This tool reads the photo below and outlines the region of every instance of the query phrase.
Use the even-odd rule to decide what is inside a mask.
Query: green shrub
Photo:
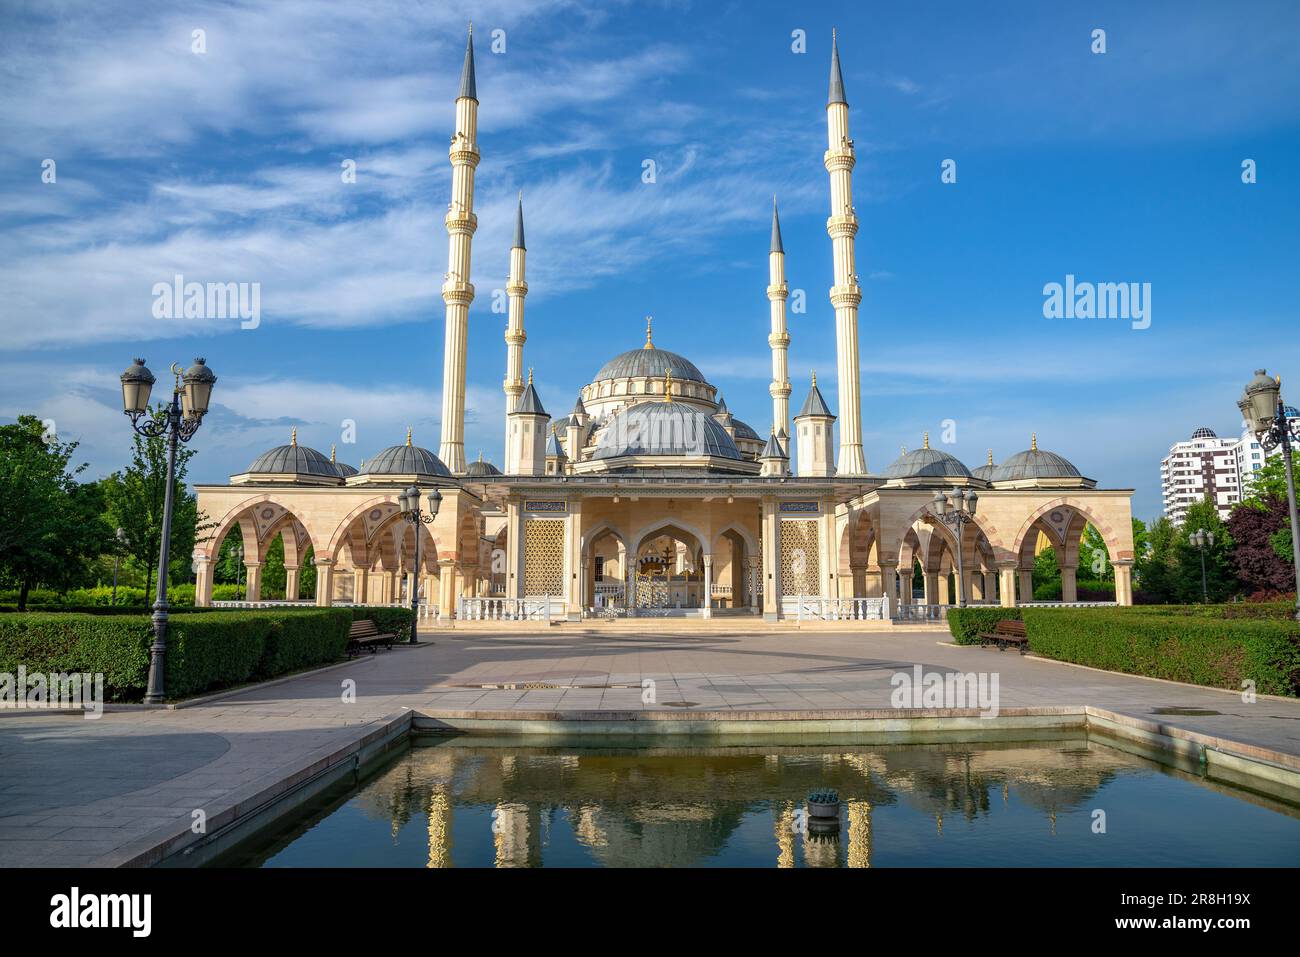
[[[1233,619],[1211,614],[1154,613],[1149,606],[1139,611],[1133,608],[1069,609],[1023,608],[1030,649],[1039,655],[1102,669],[1241,691],[1241,680],[1252,679],[1259,693],[1300,696],[1300,631],[1293,622]]]
[[[267,636],[262,657],[255,673],[255,677],[266,678],[337,660],[345,653],[351,624],[354,619],[349,608],[316,608],[309,612],[294,610],[271,614],[272,624]]]
[[[149,663],[149,648],[153,634],[150,620],[144,615],[94,615],[38,612],[0,616],[0,672],[14,674],[21,664],[29,673],[74,672],[104,675],[106,696],[111,700],[140,700],[146,688]]]
[[[186,697],[337,660],[344,652],[353,615],[351,609],[308,608],[303,609],[228,611],[189,610],[170,618],[168,625],[165,688],[169,700]],[[14,673],[21,664],[30,672],[85,672],[105,674],[105,691],[111,701],[141,701],[146,690],[153,629],[148,614],[122,614],[120,609],[105,608],[95,614],[44,611],[0,615],[0,672]]]
[[[948,627],[956,643],[960,645],[979,644],[978,633],[992,631],[1000,620],[1021,620],[1021,609],[1016,607],[1006,608],[995,606],[969,606],[964,608],[950,608],[947,614]]]
[[[411,613],[409,608],[382,606],[352,606],[350,610],[354,621],[369,619],[374,621],[379,631],[396,635],[399,642],[409,641],[410,635]]]

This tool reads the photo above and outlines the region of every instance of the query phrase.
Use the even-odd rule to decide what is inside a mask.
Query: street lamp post
[[[1269,378],[1264,369],[1259,369],[1252,380],[1247,384],[1238,405],[1245,420],[1266,452],[1281,445],[1283,455],[1292,544],[1294,569],[1297,587],[1295,619],[1300,620],[1300,518],[1297,513],[1297,502],[1293,469],[1292,441],[1300,441],[1300,420],[1288,420],[1280,391],[1280,377]]]
[[[1189,540],[1200,554],[1200,559],[1202,575],[1203,595],[1203,601],[1208,604],[1208,593],[1205,558],[1205,552],[1207,545],[1212,547],[1214,543],[1214,532],[1207,532],[1203,527],[1189,536]]]
[[[412,610],[410,644],[417,644],[420,564],[420,524],[433,524],[439,511],[442,496],[436,488],[427,495],[428,514],[422,514],[420,503],[420,489],[413,484],[398,496],[400,512],[407,522],[414,526],[415,533],[413,585],[411,591],[411,604]]]
[[[126,533],[124,529],[119,527],[115,533],[115,542],[114,555],[115,559],[114,568],[114,575],[112,593],[110,604],[115,607],[121,555],[126,542]]]
[[[931,514],[953,530],[957,543],[955,558],[957,570],[958,607],[966,607],[966,591],[963,568],[962,545],[964,527],[975,519],[978,496],[976,492],[959,488],[953,493],[951,504],[947,495],[942,491],[937,491],[931,503]]]
[[[242,582],[243,558],[244,552],[241,544],[236,543],[232,553],[236,560],[237,572],[237,580],[236,601],[242,600]]]
[[[138,357],[121,376],[124,410],[136,432],[147,438],[168,437],[168,460],[157,589],[152,618],[154,632],[145,703],[156,704],[164,701],[164,676],[168,614],[167,586],[175,472],[175,461],[178,442],[188,442],[197,431],[207,410],[216,377],[200,357],[186,371],[175,363],[169,368],[174,377],[173,393],[161,419],[147,415],[151,390],[156,378]]]

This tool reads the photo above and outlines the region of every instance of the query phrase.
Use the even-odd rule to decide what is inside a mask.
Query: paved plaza
[[[0,713],[0,866],[111,865],[125,862],[163,831],[187,828],[195,808],[213,814],[314,761],[323,761],[372,734],[405,708],[427,714],[455,712],[510,712],[534,715],[657,710],[678,713],[843,712],[890,708],[891,676],[920,663],[927,671],[998,672],[1001,709],[1091,706],[1255,747],[1300,757],[1300,702],[1263,697],[1248,705],[1233,693],[1108,673],[1005,652],[951,645],[947,631],[837,632],[800,631],[751,633],[678,629],[667,623],[663,634],[556,629],[518,634],[464,630],[438,632],[434,644],[397,648],[339,666],[177,710],[112,710],[96,721],[66,714]],[[642,704],[642,681],[653,680],[656,704]],[[343,701],[343,685],[355,680],[356,702]]]

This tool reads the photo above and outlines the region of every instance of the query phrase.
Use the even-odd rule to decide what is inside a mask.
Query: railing
[[[881,620],[889,618],[889,601],[888,597],[862,598],[833,598],[817,596],[787,596],[782,596],[782,613],[784,618],[800,621],[811,620],[838,621],[867,620]]]
[[[625,592],[625,584],[621,582],[599,582],[595,584],[595,594],[599,596],[615,596],[621,598]]]
[[[526,621],[531,620],[550,621],[554,618],[561,618],[564,614],[563,599],[554,599],[550,596],[528,598],[462,597],[458,606],[460,619],[470,621]]]
[[[491,582],[488,587],[488,594],[492,596],[504,596],[506,590],[506,586],[504,582]]]
[[[315,607],[315,602],[311,600],[260,600],[256,601],[238,600],[212,601],[212,607],[219,609],[251,609],[285,607]]]
[[[727,597],[731,596],[733,592],[733,588],[731,585],[719,584],[713,584],[711,588],[711,593],[716,596]]]
[[[1073,602],[1034,601],[1020,603],[1018,607],[1055,608],[1083,608],[1106,607],[1116,607],[1118,603],[1114,601],[1079,601]]]
[[[912,603],[908,604],[898,604],[895,609],[894,620],[904,622],[931,622],[944,621],[951,605],[942,604],[923,604]]]

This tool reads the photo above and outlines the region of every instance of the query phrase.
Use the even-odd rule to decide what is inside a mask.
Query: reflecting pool
[[[351,791],[320,800],[292,825],[257,839],[219,864],[258,867],[595,867],[1148,866],[1294,866],[1300,863],[1300,806],[1203,779],[1193,767],[1158,764],[1105,739],[1078,732],[1076,736],[960,744],[717,743],[616,746],[606,740],[538,745],[519,738],[421,739]],[[809,792],[835,788],[841,800],[839,818],[823,827],[805,816]]]

